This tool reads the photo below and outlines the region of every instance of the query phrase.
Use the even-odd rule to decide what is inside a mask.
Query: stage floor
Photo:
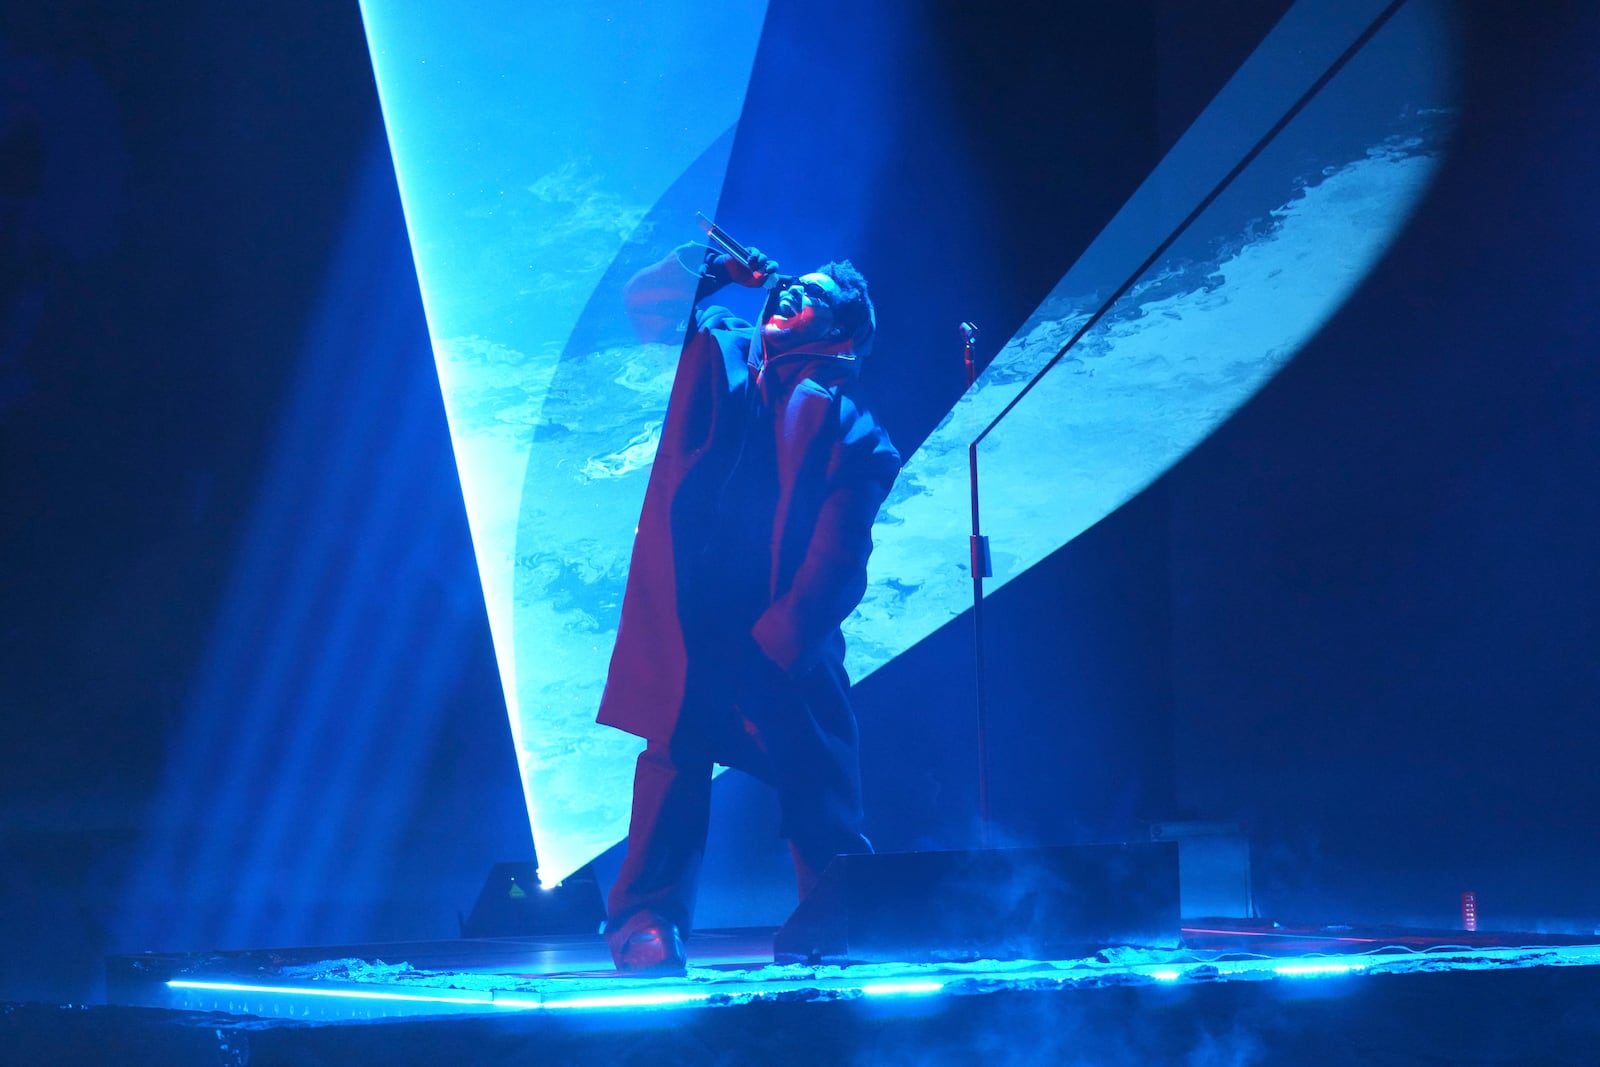
[[[1262,1065],[1267,1064],[1594,1064],[1600,1035],[1600,936],[1503,935],[1390,928],[1312,927],[1222,920],[1186,923],[1179,949],[1110,948],[1079,959],[819,966],[774,964],[771,929],[696,932],[683,979],[643,979],[615,974],[598,935],[114,957],[107,967],[107,1006],[0,1005],[0,1062],[201,1064],[234,1067],[274,1064],[643,1064],[857,1064],[874,1067],[949,1063]]]
[[[604,943],[597,934],[175,955],[120,956],[108,960],[108,999],[114,1004],[267,1019],[341,1022],[444,1015],[609,1013],[638,1023],[645,1013],[717,1010],[773,1001],[792,1003],[952,997],[1012,991],[1059,992],[1109,987],[1169,987],[1226,982],[1357,980],[1382,975],[1600,966],[1600,938],[1393,928],[1305,927],[1220,919],[1185,924],[1181,949],[1108,948],[1081,959],[822,965],[773,963],[773,929],[697,931],[690,941],[688,974],[681,978],[642,978],[613,971]]]

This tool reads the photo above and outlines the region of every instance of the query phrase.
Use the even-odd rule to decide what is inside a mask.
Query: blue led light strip
[[[579,996],[552,1000],[540,997],[510,996],[487,992],[461,991],[454,994],[416,994],[363,989],[254,985],[245,983],[184,980],[170,980],[165,985],[174,990],[235,993],[263,996],[305,997],[380,1002],[447,1004],[464,1008],[561,1011],[566,1010],[603,1010],[678,1007],[707,1003],[713,994],[703,991],[676,991]],[[936,994],[947,986],[944,981],[902,981],[831,987],[830,991],[839,994],[857,993],[865,997]]]
[[[464,991],[459,995],[431,995],[331,988],[275,986],[262,986],[239,983],[171,980],[166,983],[168,988],[216,992],[231,992],[260,995],[299,996],[373,1001],[435,1003],[490,1007],[497,1005],[491,995]]]
[[[677,1006],[704,1002],[710,999],[710,993],[655,993],[651,994],[623,994],[574,998],[560,1001],[546,1001],[541,1006],[547,1009],[597,1009]]]
[[[1194,968],[1204,968],[1205,977],[1234,977],[1271,975],[1277,977],[1334,977],[1364,972],[1371,966],[1367,961],[1318,961],[1287,963],[1276,963],[1265,960],[1225,964],[1201,963],[1192,965],[1189,969],[1164,967],[1143,972],[1158,982],[1176,982],[1188,977]]]
[[[678,1006],[707,1001],[711,994],[696,992],[660,992],[581,997],[553,1000],[497,995],[491,992],[462,991],[457,994],[417,994],[361,989],[256,985],[241,983],[186,980],[170,980],[166,984],[170,989],[237,993],[265,996],[295,996],[381,1002],[426,1003],[448,1004],[463,1007],[521,1010],[537,1009],[554,1010],[610,1009]]]
[[[923,995],[941,992],[945,987],[946,983],[938,981],[907,981],[903,982],[889,982],[868,984],[861,987],[860,992],[865,996],[914,995]]]
[[[1275,966],[1271,968],[1273,974],[1284,977],[1328,977],[1360,972],[1367,969],[1367,963],[1313,963],[1311,964],[1291,964]]]

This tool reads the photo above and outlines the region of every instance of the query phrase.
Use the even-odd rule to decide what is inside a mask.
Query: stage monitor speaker
[[[604,920],[604,904],[594,872],[586,866],[552,889],[542,889],[538,881],[536,864],[529,862],[506,862],[495,864],[488,876],[470,915],[460,923],[462,937],[470,938],[525,937],[558,934],[597,933]]]
[[[1182,918],[1255,918],[1248,838],[1236,823],[1212,821],[1155,822],[1150,828],[1150,840],[1175,842],[1179,854]]]
[[[1180,937],[1178,855],[1172,842],[1030,848],[840,855],[829,864],[813,890],[776,934],[774,948],[777,962],[929,962],[986,959],[1078,959],[1110,946],[1177,947]]]

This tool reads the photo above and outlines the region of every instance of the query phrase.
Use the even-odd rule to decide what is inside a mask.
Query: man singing
[[[779,279],[756,328],[720,306],[695,307],[680,359],[637,531],[616,643],[597,719],[648,741],[637,762],[626,860],[608,898],[607,938],[618,970],[681,975],[708,823],[713,762],[744,769],[776,789],[802,900],[830,859],[838,853],[871,851],[864,837],[857,736],[840,625],[864,595],[873,521],[899,470],[900,458],[884,431],[851,395],[876,327],[865,280],[846,259],[795,279]],[[693,292],[696,278],[682,249],[627,283],[628,310],[643,340],[668,340]],[[778,265],[752,248],[748,260],[706,252],[699,276],[702,297],[731,282],[761,288]]]

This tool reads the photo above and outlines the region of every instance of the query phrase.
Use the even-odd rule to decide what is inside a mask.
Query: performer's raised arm
[[[630,278],[624,288],[625,305],[636,335],[645,342],[668,342],[681,335],[693,306],[728,284],[734,283],[753,288],[760,288],[779,265],[755,248],[750,249],[752,260],[760,269],[753,270],[747,263],[694,242],[679,245],[661,260],[644,268]]]

